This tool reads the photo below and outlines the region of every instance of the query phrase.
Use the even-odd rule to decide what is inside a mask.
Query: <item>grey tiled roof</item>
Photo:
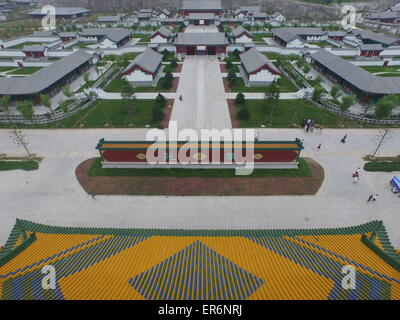
[[[328,36],[337,37],[342,37],[342,36],[344,37],[346,35],[345,32],[339,31],[328,31],[327,34]]]
[[[322,49],[311,55],[312,58],[324,66],[333,73],[335,74],[363,92],[373,94],[381,95],[388,94],[400,94],[400,78],[396,77],[379,77],[370,73],[367,71],[323,49]]]
[[[131,31],[127,29],[121,28],[89,28],[87,29],[83,29],[80,33],[81,36],[92,37],[96,36],[108,38],[110,40],[114,42],[118,42],[129,36],[131,33]]]
[[[369,30],[361,30],[363,31],[355,32],[355,35],[360,37],[363,40],[368,40],[376,42],[385,45],[389,46],[399,41],[400,41],[400,38],[395,37],[386,35],[381,33],[376,33]]]
[[[364,51],[365,50],[374,50],[378,51],[378,50],[382,51],[385,49],[382,46],[382,44],[364,44],[359,46],[360,50]]]
[[[59,35],[57,36],[62,37],[75,37],[77,36],[77,32],[61,32],[57,34]]]
[[[56,15],[71,15],[80,14],[88,12],[90,12],[89,10],[81,7],[57,7],[55,8],[56,12]],[[42,9],[40,8],[38,9],[36,9],[29,13],[31,15],[40,15],[44,16],[48,14],[46,13],[42,13]]]
[[[152,36],[153,36],[158,33],[159,33],[163,36],[167,38],[171,37],[172,34],[170,30],[163,26],[161,27],[152,34]]]
[[[177,40],[176,38],[175,44],[182,45],[221,45],[228,44],[227,40],[224,33],[212,33],[214,32],[208,33],[188,33],[184,32],[186,33],[178,33]]]
[[[189,20],[215,20],[216,18],[215,14],[211,13],[190,13],[188,17]]]
[[[265,65],[266,65],[271,69],[277,73],[281,73],[280,72],[265,55],[261,54],[256,48],[252,48],[244,53],[240,54],[240,58],[243,65],[249,74],[250,73],[259,69]]]
[[[289,31],[285,28],[279,28],[273,30],[272,33],[279,38],[288,43],[294,40],[299,38],[296,34]]]
[[[222,10],[221,0],[184,0],[183,2],[182,9],[185,10]]]
[[[364,17],[367,19],[391,19],[400,18],[400,12],[381,12],[377,13],[373,13],[366,16]]]
[[[321,37],[324,33],[324,31],[320,28],[316,28],[298,27],[288,27],[286,28],[280,28],[282,29],[286,29],[287,31],[297,35],[321,35]]]
[[[4,78],[0,78],[0,95],[34,95],[40,93],[52,85],[66,76],[71,72],[90,60],[92,56],[83,50],[79,50],[66,57],[61,59],[42,69],[32,74],[25,77]]]
[[[44,52],[46,48],[46,46],[44,45],[27,45],[29,46],[24,46],[22,50],[24,52]]]
[[[99,22],[119,22],[121,21],[121,17],[119,16],[99,16],[96,21]]]
[[[147,48],[144,52],[139,55],[125,68],[123,72],[125,72],[129,71],[132,67],[136,65],[149,72],[154,73],[162,62],[162,60],[163,56],[160,54],[154,51],[153,49]]]
[[[241,26],[239,26],[235,28],[232,32],[233,37],[235,37],[235,38],[239,36],[244,33],[246,33],[252,37],[251,33],[247,30]]]

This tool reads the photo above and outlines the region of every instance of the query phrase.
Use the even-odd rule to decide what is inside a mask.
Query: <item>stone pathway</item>
[[[187,56],[184,62],[179,85],[177,91],[175,103],[170,120],[178,122],[178,128],[231,128],[231,124],[228,106],[224,89],[218,60],[214,57],[208,56]],[[182,94],[183,101],[178,100]]]

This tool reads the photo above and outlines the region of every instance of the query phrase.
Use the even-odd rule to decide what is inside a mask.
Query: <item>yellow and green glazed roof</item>
[[[8,240],[0,252],[0,299],[15,299],[231,299],[400,299],[400,259],[390,243],[383,224],[377,220],[355,227],[331,229],[287,230],[184,230],[81,228],[56,227],[43,225],[21,220],[17,220]],[[356,270],[356,290],[344,290],[341,285],[344,275],[341,269],[346,265],[352,265]],[[44,275],[41,271],[44,265],[53,265],[56,271],[56,289],[43,289],[41,283]]]

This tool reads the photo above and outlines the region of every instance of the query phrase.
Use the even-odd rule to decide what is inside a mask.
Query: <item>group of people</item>
[[[306,133],[311,132],[311,134],[314,130],[314,120],[309,118],[305,118],[303,121],[303,126]]]
[[[354,180],[355,183],[359,183],[360,182],[359,177],[359,172],[360,168],[358,168],[353,174],[352,176]]]

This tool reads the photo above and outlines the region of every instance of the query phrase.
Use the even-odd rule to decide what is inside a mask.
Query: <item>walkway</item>
[[[179,128],[231,128],[231,124],[228,106],[224,89],[218,60],[214,57],[210,56],[187,56],[184,62],[179,84],[177,91],[177,97],[182,95],[183,101],[176,99],[170,120],[177,121]]]

